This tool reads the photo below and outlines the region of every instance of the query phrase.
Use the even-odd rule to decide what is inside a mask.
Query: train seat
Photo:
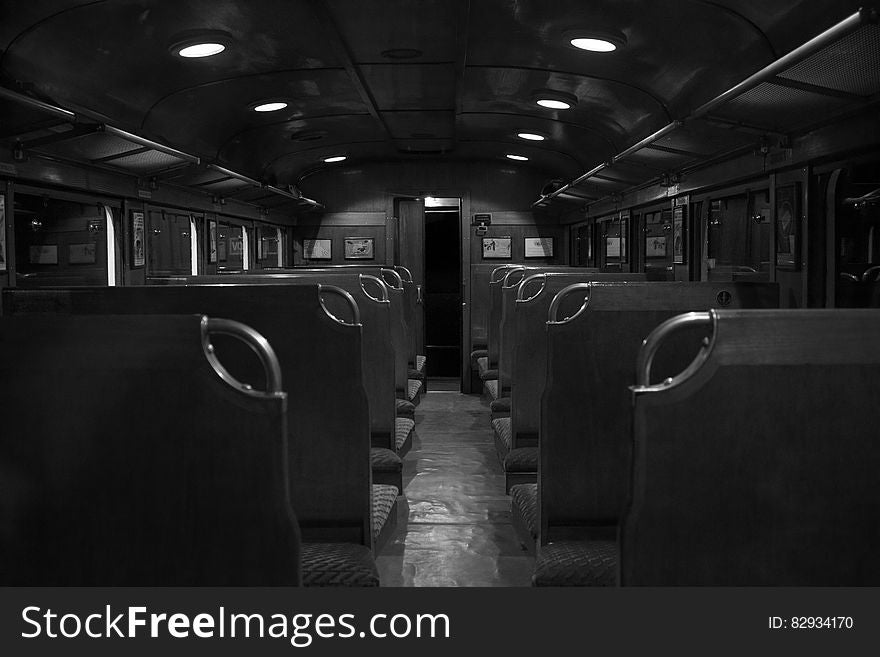
[[[308,587],[378,587],[380,583],[379,573],[372,552],[366,546],[350,543],[302,543],[302,585]]]
[[[491,423],[494,433],[496,449],[500,461],[502,461],[511,448],[511,421],[509,417],[494,418]]]
[[[524,483],[512,486],[510,490],[511,502],[511,512],[512,520],[522,543],[530,552],[534,552],[538,534],[538,516],[537,483]]]
[[[495,400],[499,398],[499,388],[497,379],[491,379],[483,381],[483,386],[485,391],[492,400]]]
[[[386,448],[380,448],[372,447],[370,453],[370,458],[373,483],[393,485],[399,490],[403,490],[402,475],[402,471],[403,465],[400,456],[396,453]]]
[[[618,577],[618,548],[615,540],[560,540],[540,547],[536,558],[535,569],[532,580],[533,586],[542,587],[577,586],[616,586]]]
[[[395,399],[396,404],[395,408],[397,418],[408,418],[414,420],[415,412],[415,405],[410,401],[402,399]]]
[[[394,531],[396,527],[396,514],[397,498],[400,494],[400,489],[394,485],[378,484],[372,484],[371,489],[372,540],[374,551],[378,551]]]
[[[407,396],[406,400],[418,406],[420,399],[420,394],[424,386],[424,381],[410,378],[407,383]]]
[[[396,420],[396,434],[395,436],[396,450],[398,454],[405,454],[411,445],[415,427],[415,420],[404,417],[398,417]]]
[[[492,401],[490,404],[490,410],[492,419],[499,417],[509,416],[511,411],[511,397],[502,397]]]
[[[503,468],[505,473],[506,489],[509,492],[512,486],[523,483],[535,483],[537,479],[538,461],[538,448],[533,446],[531,447],[519,447],[510,450],[504,458],[503,463]]]

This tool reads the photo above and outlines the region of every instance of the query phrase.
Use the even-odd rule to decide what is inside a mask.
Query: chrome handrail
[[[317,285],[320,304],[324,311],[330,318],[339,323],[346,326],[357,326],[361,324],[359,308],[351,294],[347,291],[334,285],[319,284]],[[342,297],[347,301],[350,306],[354,320],[351,324],[331,313],[324,302],[323,293],[331,293]]]
[[[585,311],[589,304],[592,287],[592,283],[575,283],[564,288],[557,293],[551,302],[548,312],[548,324],[558,325],[567,323],[573,321]],[[564,297],[575,291],[585,291],[584,302],[574,315],[567,317],[562,320],[557,319],[558,310]]]
[[[659,325],[644,339],[638,354],[636,364],[636,386],[641,389],[652,388],[650,382],[650,373],[653,360],[662,342],[670,335],[683,328],[694,326],[712,326],[714,322],[713,312],[691,312],[670,318]],[[701,352],[686,370],[675,377],[668,379],[662,384],[653,388],[658,389],[666,388],[684,378],[701,364],[708,352],[710,345],[708,341],[704,341]]]
[[[201,316],[201,337],[204,354],[214,370],[222,380],[237,391],[253,396],[264,397],[273,397],[283,393],[281,367],[274,350],[264,336],[248,325],[233,320]],[[229,373],[219,360],[210,339],[211,335],[227,335],[238,339],[247,345],[258,356],[265,372],[267,391],[255,391],[251,385],[239,381]]]

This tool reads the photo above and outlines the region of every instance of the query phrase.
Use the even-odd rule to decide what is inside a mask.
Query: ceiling
[[[511,154],[529,158],[516,164],[539,169],[549,179],[572,181],[659,130],[692,116],[699,107],[856,11],[859,3],[842,0],[593,0],[98,0],[29,0],[25,2],[0,2],[0,86],[10,93],[0,97],[0,139],[39,155],[123,171],[271,207],[302,203],[296,190],[306,176],[332,166],[323,159],[340,154],[359,164],[400,160],[501,161]],[[792,72],[781,110],[779,98],[756,90],[732,99],[711,117],[666,134],[635,155],[568,188],[575,199],[592,199],[754,142],[756,131],[785,131],[787,125],[840,110],[838,105],[806,102],[833,96],[819,92],[815,65],[805,81]],[[613,35],[620,47],[612,53],[587,52],[568,45],[572,31]],[[209,58],[184,59],[171,46],[198,37],[222,41],[227,49]],[[542,89],[560,92],[577,100],[570,110],[545,109],[534,102]],[[880,83],[875,77],[849,91],[849,103],[875,97]],[[280,111],[256,113],[252,106],[269,100],[287,103]],[[878,36],[873,30],[861,45],[876,56]],[[22,97],[40,100],[71,115],[22,102]],[[519,132],[542,134],[544,141],[524,141]],[[741,116],[758,117],[757,125],[744,125]]]

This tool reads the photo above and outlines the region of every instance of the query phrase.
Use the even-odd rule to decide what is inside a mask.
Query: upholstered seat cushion
[[[415,369],[408,369],[408,379],[413,379],[421,381],[425,381],[425,372]]]
[[[511,421],[509,417],[503,417],[492,420],[491,424],[494,431],[499,440],[505,445],[508,450],[511,449],[512,442]]]
[[[511,397],[502,397],[492,401],[490,404],[490,412],[498,414],[503,414],[505,413],[510,414],[511,408]]]
[[[593,540],[591,541],[560,541],[541,546],[536,562],[533,578],[533,586],[617,586],[618,547],[614,540]]]
[[[422,388],[423,384],[422,380],[412,379],[408,379],[408,400],[411,402],[418,398],[418,395]]]
[[[397,499],[399,492],[396,486],[381,484],[373,484],[371,487],[372,522],[373,532],[373,540],[375,541],[388,520]]]
[[[479,357],[476,361],[478,371],[481,377],[485,372],[489,370],[489,362],[488,355]]]
[[[396,433],[395,438],[396,448],[399,452],[406,443],[414,429],[415,425],[414,420],[403,417],[398,417],[395,422],[396,426]]]
[[[380,583],[378,571],[371,551],[367,546],[351,543],[303,543],[301,547],[302,575],[303,586],[312,587],[378,587]]]
[[[497,380],[498,378],[498,369],[486,369],[480,373],[480,377],[482,381]]]
[[[537,539],[538,533],[538,513],[537,484],[529,483],[525,484],[519,484],[512,486],[510,490],[511,502],[511,513],[519,518],[522,526],[527,529],[533,540]]]
[[[537,472],[538,464],[538,448],[534,447],[523,447],[513,449],[506,454],[503,464],[506,473],[514,473]]]
[[[371,462],[371,468],[373,472],[398,473],[402,471],[402,461],[399,455],[387,448],[371,448],[370,454]]]
[[[418,353],[415,357],[415,369],[420,372],[424,372],[427,360],[427,357],[424,355],[418,355]]]
[[[396,399],[396,417],[404,417],[414,419],[415,409],[415,405],[410,401],[402,399]]]
[[[484,382],[484,387],[487,392],[492,399],[498,399],[498,379],[492,379]]]
[[[477,362],[481,359],[485,359],[488,360],[488,350],[484,348],[479,348],[473,350],[470,355],[472,366],[479,367],[479,363]]]

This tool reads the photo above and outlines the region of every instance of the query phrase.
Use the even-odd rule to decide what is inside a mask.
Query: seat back
[[[880,584],[880,562],[876,559],[880,537],[880,454],[876,446],[880,414],[880,310],[824,310],[744,311],[718,310],[677,318],[655,331],[641,352],[640,386],[634,388],[634,486],[632,504],[625,518],[621,546],[621,576],[623,585],[793,586],[875,586]],[[661,353],[678,329],[695,323],[707,326],[710,341],[691,365],[666,383],[650,385],[659,378],[646,375],[651,352]]]
[[[0,555],[0,580],[5,585],[48,586],[115,586],[296,585],[300,582],[299,532],[289,499],[285,396],[276,360],[261,338],[245,327],[198,316],[42,316],[0,317],[0,404],[5,422],[0,437]],[[250,349],[260,351],[272,384],[265,392],[248,390],[229,378],[209,347],[221,333],[231,332],[248,340],[244,348],[258,370],[265,369]]]

